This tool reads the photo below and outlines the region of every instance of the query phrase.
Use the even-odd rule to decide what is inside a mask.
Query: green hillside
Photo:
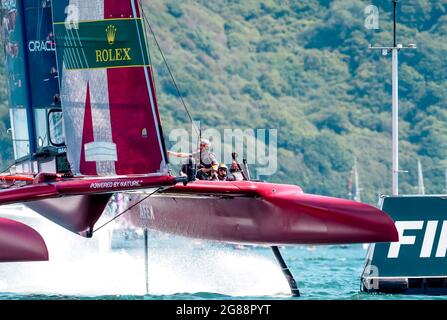
[[[203,128],[278,128],[279,172],[268,180],[297,184],[310,193],[347,197],[347,185],[355,155],[358,161],[363,200],[375,204],[379,193],[391,193],[391,57],[383,58],[379,52],[368,50],[368,44],[392,46],[391,1],[327,0],[286,1],[224,0],[171,1],[163,0],[145,0],[145,10],[194,118],[201,121]],[[430,193],[444,193],[447,150],[447,59],[447,1],[408,0],[400,2],[398,43],[416,43],[419,49],[400,53],[400,99],[401,169],[410,171],[400,175],[401,193],[415,193],[417,184],[417,159],[421,158],[424,168],[426,191]],[[176,95],[176,91],[157,51],[153,39],[149,37],[165,134],[179,126],[190,128],[187,116]],[[380,8],[380,30],[369,30],[364,27],[364,8],[372,3]],[[7,144],[7,120],[5,84],[2,77],[0,91],[2,124],[0,138],[3,145]],[[2,159],[10,158],[10,147],[2,146]]]

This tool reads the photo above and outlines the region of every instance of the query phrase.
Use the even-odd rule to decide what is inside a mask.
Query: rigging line
[[[151,196],[156,193],[162,189],[162,187],[159,187],[159,188],[144,197],[131,206],[126,209],[122,212],[117,215],[110,220],[99,227],[92,232],[94,233],[98,231],[107,225],[114,221],[118,218],[126,213],[147,199]]]
[[[157,107],[157,102],[156,91],[151,89],[153,85],[151,79],[152,73],[152,69],[145,66],[143,69],[146,82],[147,91],[149,95],[149,102],[152,113],[159,145],[162,158],[162,163],[166,164],[169,162],[165,146],[165,142],[162,130],[158,112]],[[143,61],[146,66],[146,57],[144,49],[147,49],[146,35],[141,36],[140,27],[137,20],[134,19],[140,48]],[[133,16],[136,17],[138,14],[134,0],[131,0],[131,4]],[[151,74],[148,72],[151,71]]]
[[[178,96],[181,101],[184,108],[197,134],[199,134],[199,130],[195,124],[190,112],[181,94],[180,90],[174,77],[170,67],[164,55],[160,45],[149,21],[142,6],[141,5],[141,0],[140,2],[141,10],[143,17],[143,19],[149,28],[150,31],[153,37],[157,47],[162,57],[171,79],[176,89],[177,93]]]
[[[151,71],[153,68],[150,48],[149,46],[149,42],[147,38],[147,34],[148,34],[146,26],[146,24],[143,24],[144,31],[144,35],[146,46],[148,53],[149,64],[151,67]],[[138,0],[139,5],[143,16],[144,16],[145,12],[144,14],[142,2],[141,0]],[[151,73],[153,74],[152,70]]]

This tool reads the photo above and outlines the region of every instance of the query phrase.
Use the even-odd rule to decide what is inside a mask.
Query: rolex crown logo
[[[115,38],[117,30],[115,26],[111,25],[110,25],[106,28],[107,40],[109,44],[109,45],[113,45],[115,42]]]

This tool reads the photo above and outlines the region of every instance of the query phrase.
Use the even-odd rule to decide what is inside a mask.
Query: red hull
[[[174,184],[174,178],[170,176],[161,176],[133,175],[132,176],[103,178],[95,177],[91,178],[87,177],[80,177],[76,179],[72,179],[54,178],[45,183],[45,177],[41,177],[43,181],[17,188],[6,189],[0,191],[0,205],[16,203],[26,203],[26,205],[48,219],[65,228],[73,232],[83,235],[89,235],[88,231],[92,228],[103,212],[112,194],[116,192],[143,189],[168,187]]]
[[[33,229],[19,222],[7,219],[0,218],[0,262],[17,262],[40,261],[48,261],[48,252],[44,241],[40,235]]]
[[[178,185],[146,200],[124,217],[131,225],[149,228],[189,237],[248,244],[326,244],[392,242],[399,239],[392,219],[382,211],[369,205],[347,200],[305,194],[298,186],[253,182],[219,182],[197,181],[186,186]],[[129,206],[142,198],[133,195]]]

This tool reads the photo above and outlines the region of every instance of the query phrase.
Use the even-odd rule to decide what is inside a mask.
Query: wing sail
[[[63,112],[69,161],[75,174],[111,176],[116,175],[167,173],[167,164],[153,79],[146,46],[143,24],[137,0],[59,0],[53,2],[53,19],[60,81],[61,99]]]

